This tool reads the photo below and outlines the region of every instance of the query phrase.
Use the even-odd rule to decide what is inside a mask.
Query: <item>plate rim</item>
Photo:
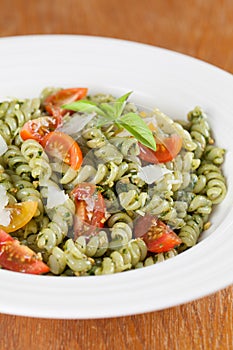
[[[120,308],[118,314],[116,308],[114,312],[107,310],[100,312],[101,310],[92,312],[90,310],[85,313],[84,311],[76,316],[64,312],[61,316],[57,314],[56,309],[51,310],[47,313],[45,309],[41,308],[41,310],[36,309],[32,310],[30,305],[29,309],[16,308],[12,310],[8,307],[0,306],[0,312],[25,316],[49,318],[82,319],[95,318],[118,317],[135,314],[160,310],[192,301],[204,297],[217,291],[223,289],[233,283],[233,277],[231,278],[225,279],[225,284],[221,283],[221,288],[216,285],[214,290],[214,287],[203,295],[203,291],[195,291],[192,297],[187,295],[186,298],[177,296],[169,301],[166,306],[161,303],[161,309],[158,304],[155,309],[149,305],[146,308],[146,303],[136,308],[128,308],[124,314]],[[154,49],[165,55],[170,54],[187,59],[195,64],[197,63],[205,66],[209,68],[213,71],[217,71],[233,81],[233,77],[232,73],[224,70],[210,63],[182,53],[168,49],[139,42],[115,38],[99,36],[68,34],[30,34],[28,35],[23,35],[4,37],[0,37],[0,46],[3,41],[10,41],[12,42],[27,39],[27,40],[40,38],[40,40],[52,40],[55,38],[61,38],[66,40],[67,38],[87,40],[115,42],[116,45],[121,44],[130,46],[132,45],[149,49]],[[49,276],[27,276],[4,270],[0,271],[0,275],[11,276],[12,273],[18,275],[17,280],[31,280],[33,284],[35,280],[40,280],[43,285],[51,284],[55,277]],[[110,280],[114,279],[116,275],[111,276],[89,276],[90,281],[78,282],[78,279],[74,279],[68,282],[68,285],[91,284],[91,280],[98,278],[105,280]],[[164,262],[164,267],[159,268],[166,271],[168,265],[175,263],[173,259]],[[144,275],[143,271],[128,271],[124,274],[135,274]],[[191,249],[195,257],[196,251],[200,248],[196,246]],[[148,267],[148,273],[144,273],[148,275],[150,269],[155,269],[158,265],[152,267]],[[185,253],[174,258],[178,260],[182,256],[186,256]],[[206,245],[205,241],[201,241],[198,246]],[[124,280],[127,278],[123,276],[118,278]],[[59,286],[60,282],[54,284]],[[44,281],[45,277],[48,282]]]

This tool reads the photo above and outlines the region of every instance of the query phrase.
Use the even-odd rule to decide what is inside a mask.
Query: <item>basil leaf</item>
[[[121,116],[122,113],[126,103],[126,101],[132,92],[130,92],[126,94],[117,99],[113,102],[103,103],[100,104],[100,108],[110,117],[113,119],[113,118],[117,118]]]
[[[71,102],[73,103],[63,105],[62,108],[75,111],[77,112],[90,113],[94,112],[99,115],[106,116],[106,113],[97,106],[94,102],[85,100],[78,100],[80,101]]]
[[[129,92],[123,95],[117,99],[115,100],[118,102],[125,102],[132,93],[132,91]]]
[[[120,97],[114,102],[114,107],[115,113],[114,113],[116,118],[120,117],[122,113],[125,106],[126,102],[128,98],[132,93],[132,91],[131,91]]]
[[[105,125],[110,123],[114,123],[115,121],[115,119],[111,117],[107,116],[100,116],[97,120],[96,126],[99,127],[101,127]]]
[[[111,103],[101,103],[100,106],[101,110],[102,110],[110,117],[114,117],[114,105]]]
[[[156,150],[156,143],[152,132],[148,127],[146,123],[144,122],[140,116],[132,112],[131,112],[122,116],[116,120],[116,123],[122,126],[123,127],[130,133],[140,142],[144,145],[153,150]]]

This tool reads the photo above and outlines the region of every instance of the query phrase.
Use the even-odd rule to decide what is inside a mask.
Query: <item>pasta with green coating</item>
[[[31,100],[27,99],[23,101],[12,100],[14,101],[8,101],[0,103],[0,135],[2,135],[8,144],[15,143],[18,147],[23,142],[19,135],[19,129],[28,121],[32,119],[38,118],[41,114],[40,105],[40,99],[36,98]]]
[[[109,94],[91,94],[74,102],[76,109],[70,109],[57,104],[53,105],[50,97],[64,90],[60,88],[47,87],[41,93],[39,98],[0,102],[0,135],[4,140],[6,149],[0,157],[0,184],[2,191],[6,193],[9,205],[31,201],[37,203],[37,208],[31,219],[16,231],[12,232],[12,236],[41,256],[50,269],[49,275],[60,276],[73,276],[106,275],[154,265],[172,258],[197,244],[202,232],[210,226],[211,215],[215,206],[222,202],[227,193],[227,184],[222,167],[225,157],[226,150],[215,144],[207,114],[198,106],[188,113],[186,122],[175,121],[157,109],[149,112],[141,110],[132,102],[128,101],[130,93],[117,98]],[[49,137],[53,132],[63,136],[63,141],[56,141],[52,146],[57,147],[55,156],[51,155],[47,148]],[[160,238],[172,234],[177,239],[171,247],[166,243],[156,245]],[[160,144],[161,140],[173,139],[180,144],[176,152],[167,146],[166,142]],[[72,162],[77,155],[72,153],[79,146],[83,159],[77,167]],[[32,119],[35,124],[29,131],[29,136],[25,138],[21,132]],[[170,156],[164,160],[159,160],[159,152],[167,152]],[[53,120],[52,125],[42,123],[48,117]],[[141,218],[145,223],[143,229],[137,226]],[[67,134],[72,141],[66,149]],[[152,147],[151,138],[157,145],[157,149]],[[75,118],[76,126],[72,129],[72,122]],[[134,125],[140,125],[140,130],[134,129]],[[127,117],[132,123],[126,124]],[[138,236],[138,227],[142,230]],[[145,158],[143,152],[150,156]]]

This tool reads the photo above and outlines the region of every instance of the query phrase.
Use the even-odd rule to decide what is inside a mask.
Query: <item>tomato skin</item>
[[[10,224],[7,226],[0,225],[0,229],[3,229],[5,232],[10,233],[15,231],[21,228],[27,224],[32,218],[35,214],[38,206],[38,203],[34,201],[24,201],[26,202],[16,203],[5,207],[10,210],[11,220]]]
[[[182,243],[182,241],[171,228],[160,220],[150,214],[146,214],[144,217],[140,217],[136,222],[134,229],[134,234],[136,238],[142,238],[146,244],[148,251],[155,253],[160,253],[167,252],[174,248]]]
[[[62,105],[70,103],[78,100],[83,98],[87,95],[88,89],[86,88],[69,88],[67,89],[63,89],[47,97],[44,102],[45,108],[50,115],[58,116],[58,115],[62,116],[66,114],[67,110],[60,108]]]
[[[106,219],[106,208],[105,204],[104,199],[101,193],[96,190],[96,186],[92,184],[88,183],[83,183],[76,186],[71,193],[71,196],[74,198],[76,206],[76,213],[74,223],[74,239],[83,234],[87,235],[86,236],[95,234],[97,228],[102,228]]]
[[[94,206],[93,216],[91,222],[91,226],[92,224],[95,228],[96,227],[102,228],[106,219],[105,217],[106,215],[106,211],[104,199],[100,192],[98,192],[97,198],[95,202],[95,208]]]
[[[52,156],[55,156],[60,155],[65,163],[75,170],[79,169],[82,163],[83,158],[81,149],[80,148],[76,141],[70,136],[62,132],[50,132],[50,133],[46,135],[43,139],[41,143],[45,150],[45,152]]]
[[[4,231],[0,229],[0,265],[5,269],[17,272],[32,274],[41,274],[49,272],[49,267],[41,260],[39,256],[34,253],[31,249],[24,245],[21,245],[18,241],[14,239]]]
[[[156,139],[156,151],[154,151],[139,143],[140,152],[139,157],[143,160],[152,163],[156,164],[161,163],[165,163],[170,161],[176,157],[180,151],[182,147],[182,141],[181,137],[176,134],[174,134],[169,137],[165,138],[161,140]]]
[[[33,139],[41,143],[46,135],[52,131],[54,131],[57,127],[61,125],[61,117],[57,115],[57,117],[53,116],[47,116],[38,118],[33,120],[29,120],[29,121],[25,123],[20,132],[20,135],[23,140],[32,139]]]
[[[96,187],[94,184],[88,183],[83,183],[76,185],[76,187],[71,191],[71,195],[76,199],[74,200],[86,200],[92,196],[93,196],[96,191]]]
[[[4,231],[5,230],[0,229],[0,247],[2,243],[3,244],[9,241],[14,241],[13,237]]]

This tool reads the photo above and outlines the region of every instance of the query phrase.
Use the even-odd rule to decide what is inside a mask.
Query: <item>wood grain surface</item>
[[[227,0],[52,0],[0,0],[0,36],[6,36],[32,34],[79,34],[114,37],[146,43],[178,51],[204,60],[233,73],[233,0]],[[113,350],[117,349],[138,350],[183,350],[210,349],[229,350],[233,349],[233,286],[225,289],[205,298],[183,305],[157,312],[127,317],[96,320],[52,320],[31,318],[6,315],[0,315],[0,350],[93,350]]]

